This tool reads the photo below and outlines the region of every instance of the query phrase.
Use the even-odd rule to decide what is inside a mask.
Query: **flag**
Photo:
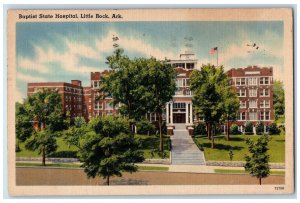
[[[218,48],[219,47],[215,47],[210,49],[210,54],[214,54],[216,50],[217,52]]]

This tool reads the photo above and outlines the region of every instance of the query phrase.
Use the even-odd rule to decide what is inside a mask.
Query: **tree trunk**
[[[262,178],[259,178],[259,183],[261,186],[262,182]]]
[[[214,136],[215,130],[214,130],[213,130],[213,133],[211,132],[212,130],[211,126],[210,128],[211,130],[210,129],[211,138],[211,142],[212,140],[211,144],[211,148],[214,149]],[[213,128],[213,129],[214,129],[216,128],[215,127],[214,125]],[[210,125],[211,125],[211,124],[210,123]]]
[[[163,155],[163,149],[164,151],[163,146],[163,142],[162,127],[162,117],[161,113],[158,113],[159,119],[158,123],[159,121],[159,128],[160,142],[160,151]]]
[[[45,166],[46,165],[45,162],[45,155],[46,157],[45,150],[45,146],[43,146],[42,151],[42,165]]]
[[[226,141],[229,141],[229,131],[230,125],[229,124],[229,120],[227,119],[226,133]]]
[[[106,179],[106,183],[108,187],[109,186],[110,178],[109,174]]]
[[[207,129],[208,139],[211,140],[211,123],[207,123]]]

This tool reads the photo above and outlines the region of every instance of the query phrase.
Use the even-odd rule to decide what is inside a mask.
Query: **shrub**
[[[205,123],[203,122],[199,122],[196,126],[195,124],[194,131],[194,135],[205,135],[207,134],[206,127]]]
[[[268,128],[269,134],[272,135],[280,134],[280,129],[278,128],[276,123],[272,123]]]
[[[155,127],[147,120],[142,120],[136,123],[137,131],[138,134],[148,134],[149,131],[150,134],[154,134],[155,132]]]
[[[230,128],[230,134],[235,135],[241,134],[241,132],[239,130],[237,125],[235,124],[233,124]]]
[[[264,126],[262,122],[258,122],[260,123],[257,123],[256,128],[256,133],[257,135],[261,135],[264,134]]]
[[[246,122],[245,127],[245,134],[248,135],[252,135],[253,133],[253,124],[250,122]]]

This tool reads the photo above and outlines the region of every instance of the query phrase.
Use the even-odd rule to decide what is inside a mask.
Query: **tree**
[[[20,103],[17,102],[16,105],[16,135],[17,139],[23,142],[28,138],[30,137],[33,132],[32,124],[33,124],[32,120],[26,110],[24,105]]]
[[[118,49],[114,51],[114,55],[107,57],[107,62],[106,62],[111,70],[111,73],[103,77],[102,76],[103,84],[101,88],[101,92],[105,92],[107,94],[103,96],[110,95],[113,97],[113,104],[115,105],[120,103],[122,104],[119,110],[122,115],[126,115],[129,119],[133,119],[138,120],[147,113],[146,106],[148,100],[150,95],[147,96],[147,89],[141,85],[141,71],[138,67],[138,60],[130,60],[124,53],[124,49]]]
[[[68,144],[77,147],[79,150],[80,148],[80,140],[88,130],[87,128],[85,119],[82,117],[76,117],[74,120],[74,126],[70,127],[69,129],[65,130],[63,134],[64,134],[64,139]]]
[[[117,176],[121,177],[123,171],[132,173],[137,171],[137,167],[134,163],[144,161],[143,152],[139,150],[139,144],[132,134],[129,131],[129,124],[128,120],[120,117],[110,116],[106,116],[104,117],[97,117],[90,120],[88,127],[89,131],[80,139],[80,144],[79,155],[80,159],[83,163],[84,170],[88,177],[94,178],[97,176],[101,176],[106,179],[106,184],[109,185],[111,176]]]
[[[237,135],[241,133],[239,130],[237,125],[235,124],[233,124],[230,128],[230,133],[234,135]]]
[[[45,165],[45,160],[46,156],[55,151],[57,147],[56,146],[56,141],[55,137],[58,133],[55,133],[63,128],[63,112],[62,107],[61,98],[58,91],[53,91],[44,89],[34,94],[26,99],[23,104],[17,104],[19,110],[16,115],[17,125],[17,132],[28,132],[25,136],[21,136],[25,142],[25,147],[30,150],[37,150],[38,148],[40,154],[42,154],[42,164]],[[22,120],[23,125],[19,125],[18,121]],[[23,130],[26,126],[31,130]],[[26,121],[30,123],[30,127],[27,123],[25,126]],[[21,137],[17,133],[17,137]],[[31,134],[28,133],[31,132]]]
[[[45,160],[46,156],[51,155],[51,153],[55,152],[57,148],[57,145],[55,135],[54,133],[48,130],[44,129],[43,130],[34,132],[29,139],[26,140],[25,145],[26,149],[31,150],[33,151],[38,150],[38,154],[42,154],[42,165],[44,166],[46,165],[46,161]]]
[[[280,134],[280,129],[278,128],[276,123],[272,123],[268,128],[268,130],[270,135],[275,135]]]
[[[207,130],[208,138],[212,140],[212,144],[211,145],[214,149],[214,139],[213,135],[212,130],[216,124],[220,121],[222,115],[224,115],[224,87],[227,87],[228,83],[227,76],[224,72],[223,66],[217,68],[209,64],[201,66],[201,71],[197,70],[193,70],[190,79],[190,83],[191,89],[193,93],[193,103],[195,107],[195,112],[203,117],[205,121],[207,126]]]
[[[248,120],[245,124],[245,134],[248,135],[252,135],[253,133],[253,123],[249,121]]]
[[[223,79],[228,81],[227,84],[225,81],[225,84],[223,94],[224,111],[223,118],[222,120],[226,121],[226,140],[229,141],[230,123],[231,122],[236,120],[236,115],[238,114],[239,110],[239,98],[238,98],[236,93],[235,90],[233,90],[229,83],[229,79],[230,78],[227,78]]]
[[[176,74],[175,70],[171,65],[166,63],[166,61],[158,61],[153,57],[149,59],[141,59],[141,64],[145,74],[141,76],[141,81],[142,81],[141,85],[145,87],[144,89],[146,90],[145,95],[147,99],[148,106],[147,108],[149,112],[155,112],[158,116],[158,121],[160,140],[160,150],[163,155],[163,134],[162,130],[163,126],[162,115],[165,109],[166,103],[170,101],[175,93],[176,87]]]
[[[284,92],[283,83],[284,82],[280,81],[275,80],[274,82],[273,89],[273,102],[275,113],[275,115],[276,119],[281,116],[284,116],[285,112],[285,96]]]
[[[260,186],[262,182],[262,178],[265,178],[269,176],[270,172],[270,167],[268,163],[269,161],[268,148],[269,137],[265,135],[259,137],[256,143],[252,142],[254,141],[248,138],[246,141],[247,144],[249,149],[250,155],[245,156],[246,163],[245,166],[245,170],[249,172],[253,176],[254,176],[259,179]]]
[[[176,90],[176,81],[175,83],[176,73],[173,67],[165,61],[159,61],[154,58],[147,59],[143,58],[136,58],[132,60],[123,55],[123,49],[117,49],[112,56],[107,57],[107,62],[112,71],[112,73],[107,77],[103,78],[104,84],[101,91],[107,92],[113,96],[114,103],[120,103],[123,105],[120,109],[121,114],[126,115],[131,119],[137,121],[142,119],[147,113],[152,112],[158,114],[158,121],[160,136],[160,151],[163,151],[163,139],[162,126],[163,128],[162,114],[164,111],[166,103],[170,101]]]
[[[258,122],[256,125],[256,133],[257,135],[261,135],[264,134],[264,126],[262,122]]]

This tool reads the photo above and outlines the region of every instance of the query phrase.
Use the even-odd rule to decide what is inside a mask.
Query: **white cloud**
[[[31,81],[38,82],[44,82],[45,80],[45,79],[41,77],[37,77],[30,75],[23,74],[19,72],[17,72],[16,76],[18,80],[28,82],[33,82]]]
[[[42,73],[48,73],[49,71],[47,67],[43,64],[43,62],[38,61],[34,60],[34,61],[27,58],[22,57],[20,58],[19,58],[18,62],[18,66],[23,69],[28,70],[32,70]]]
[[[112,39],[113,36],[118,36],[120,40],[116,43],[126,51],[128,51],[140,53],[145,55],[149,57],[152,56],[158,59],[165,59],[163,58],[173,59],[178,58],[179,54],[179,53],[170,52],[166,52],[149,44],[142,40],[131,37],[124,36],[114,31],[110,31],[103,39],[100,39],[96,40],[96,44],[97,48],[103,52],[112,52],[113,50],[113,43],[114,43]]]

